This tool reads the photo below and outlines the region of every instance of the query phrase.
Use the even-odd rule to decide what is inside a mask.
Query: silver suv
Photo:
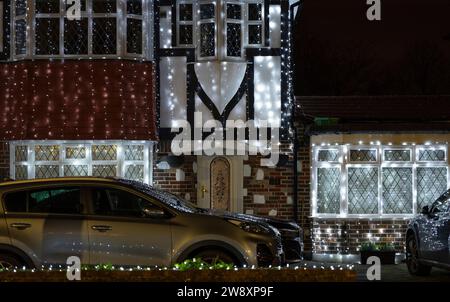
[[[0,184],[0,267],[25,266],[32,268],[44,265],[65,264],[69,256],[78,256],[83,264],[108,264],[128,266],[170,266],[185,259],[198,257],[210,262],[218,259],[238,265],[250,265],[261,266],[276,265],[300,260],[302,247],[302,232],[300,227],[292,222],[238,214],[201,209],[171,194],[156,189],[138,182],[119,179],[108,179],[81,177],[17,181],[13,181]]]

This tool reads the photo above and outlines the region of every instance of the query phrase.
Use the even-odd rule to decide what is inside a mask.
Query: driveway
[[[405,263],[394,265],[381,265],[381,282],[450,282],[450,271],[436,268],[433,268],[430,276],[423,277],[415,276],[410,275],[408,271]],[[370,266],[366,265],[362,265],[358,264],[352,265],[325,262],[309,261],[303,261],[297,265],[299,266],[312,267],[335,267],[335,268],[340,266],[346,268],[355,269],[357,272],[357,281],[362,282],[369,282],[366,277],[367,271]]]
[[[382,265],[381,270],[381,282],[450,282],[450,271],[434,268],[429,276],[424,277],[418,276],[412,276],[408,271],[406,264],[402,263],[397,265]],[[358,281],[362,282],[367,281],[367,276],[366,278],[367,269],[371,266],[363,265],[356,265],[355,268],[358,273]]]

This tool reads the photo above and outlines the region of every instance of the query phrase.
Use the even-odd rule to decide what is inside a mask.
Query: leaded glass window
[[[384,150],[384,161],[401,162],[408,162],[412,160],[412,153],[411,149],[386,149],[388,150]]]
[[[88,165],[64,165],[64,176],[69,177],[84,176],[88,176]]]
[[[449,184],[446,146],[381,146],[356,146],[344,145],[333,147],[321,146],[313,147],[313,160],[312,179],[314,191],[312,195],[313,215],[324,216],[358,216],[362,215],[373,216],[410,216],[420,212],[423,206],[430,205],[442,194],[447,190]]]
[[[233,23],[228,23],[227,26],[227,56],[232,57],[241,57],[241,24]]]
[[[28,159],[28,148],[27,146],[23,146],[19,145],[20,146],[15,146],[15,157],[16,161],[20,162],[27,161]]]
[[[127,31],[126,37],[127,45],[126,54],[143,54],[143,28],[142,5],[142,0],[127,0],[127,17],[126,21]]]
[[[323,162],[338,162],[339,160],[339,150],[335,149],[329,149],[327,150],[319,150],[318,155],[318,161]]]
[[[92,148],[92,159],[96,161],[109,161],[116,160],[117,158],[117,146],[115,145],[94,145]]]
[[[214,57],[215,55],[215,24],[213,23],[204,23],[200,25],[200,56],[203,57]]]
[[[350,150],[350,161],[355,162],[376,162],[377,160],[377,151],[372,149],[352,149],[354,150]]]
[[[80,20],[65,21],[64,26],[64,54],[75,55],[79,55],[88,54],[88,18],[83,18]]]
[[[446,159],[446,151],[443,149],[435,149],[429,148],[431,149],[419,149],[418,154],[418,161],[426,162],[430,162],[445,161]]]
[[[247,7],[248,7],[247,18],[247,43],[251,46],[261,46],[263,43],[263,10],[262,12],[263,7],[262,3],[249,3]]]
[[[92,170],[92,175],[96,177],[113,177],[117,176],[117,166],[115,165],[93,165]]]
[[[201,20],[210,19],[215,19],[215,4],[211,3],[207,3],[209,4],[200,4],[200,18]]]
[[[418,167],[417,170],[417,210],[419,213],[423,206],[430,205],[441,195],[446,191],[448,183],[447,174],[447,167]]]
[[[16,21],[15,22],[15,54],[18,55],[25,55],[27,51],[26,44],[26,37],[27,33],[26,28],[26,20],[24,19],[20,19]]]
[[[378,168],[372,167],[368,167],[366,168],[348,168],[348,214],[378,214]]]
[[[54,55],[59,54],[59,38],[60,34],[59,29],[59,18],[36,18],[35,37],[35,53],[38,55]]]
[[[57,165],[36,165],[35,170],[35,177],[38,178],[50,178],[59,177],[59,166]]]
[[[150,183],[151,179],[151,144],[146,142],[142,143],[134,143],[107,141],[101,143],[91,142],[60,141],[32,142],[19,141],[12,143],[11,152],[12,159],[11,164],[11,178],[18,179],[60,177],[94,176],[101,177],[123,177],[129,179]]]
[[[193,30],[194,18],[193,7],[193,3],[178,3],[178,32],[177,30],[178,37],[178,45],[185,46],[190,46],[194,43]]]
[[[242,56],[242,45],[243,27],[242,8],[242,4],[232,3],[227,3],[226,6],[226,57],[239,58]]]
[[[317,203],[317,213],[326,214],[340,214],[340,168],[318,168],[317,173],[318,180]]]
[[[18,180],[23,180],[28,179],[28,167],[24,165],[16,165],[15,168],[15,179]]]
[[[38,161],[58,161],[59,159],[59,151],[60,153],[59,145],[36,145],[35,148],[35,160]]]
[[[142,165],[129,165],[125,167],[125,178],[129,179],[143,182],[144,178],[144,166]]]
[[[117,52],[116,29],[116,18],[94,18],[93,23],[93,45],[92,43],[93,50],[93,54],[114,54]]]
[[[57,14],[59,13],[60,5],[60,0],[35,0],[35,7],[36,13],[48,14],[52,13]]]
[[[382,168],[383,204],[383,213],[388,214],[409,214],[413,212],[413,173],[412,168]]]
[[[85,159],[86,157],[86,147],[74,147],[70,146],[72,147],[66,147],[65,150],[65,158],[68,159]]]

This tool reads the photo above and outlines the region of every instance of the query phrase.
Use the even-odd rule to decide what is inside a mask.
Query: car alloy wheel
[[[406,262],[408,269],[408,270],[412,275],[425,276],[430,274],[431,270],[431,266],[428,266],[421,263],[419,258],[419,254],[418,247],[416,239],[414,235],[410,235],[407,237],[406,252]]]
[[[406,260],[407,264],[410,271],[417,271],[418,267],[418,257],[417,244],[415,238],[412,238],[412,236],[410,236],[407,243]]]

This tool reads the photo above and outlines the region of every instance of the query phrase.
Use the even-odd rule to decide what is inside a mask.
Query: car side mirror
[[[430,210],[428,205],[427,205],[422,208],[422,212],[421,213],[425,215],[429,215],[430,214]]]

